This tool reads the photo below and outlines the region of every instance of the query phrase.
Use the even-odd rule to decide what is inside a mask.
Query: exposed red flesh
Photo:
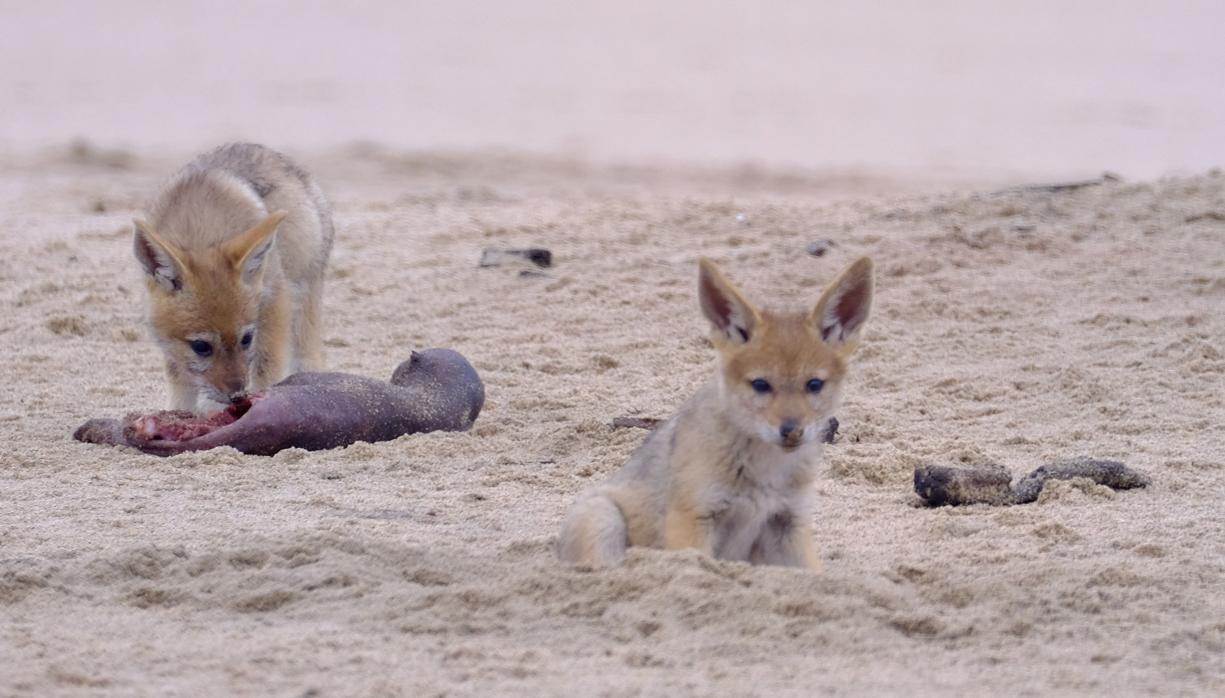
[[[251,407],[256,398],[250,397],[240,402],[231,404],[224,409],[205,416],[199,416],[186,412],[165,412],[137,417],[130,426],[136,437],[145,441],[186,441],[202,436],[239,420]]]

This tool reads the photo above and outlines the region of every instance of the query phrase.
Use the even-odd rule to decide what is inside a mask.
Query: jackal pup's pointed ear
[[[810,316],[810,322],[825,342],[847,355],[855,349],[861,337],[863,327],[869,315],[874,291],[873,264],[870,258],[862,257],[845,269],[825,290]]]
[[[701,307],[704,314],[718,332],[734,343],[741,344],[749,341],[760,321],[758,312],[723,275],[712,261],[702,257],[699,261],[699,295]]]
[[[224,243],[222,247],[223,253],[235,271],[240,272],[244,282],[249,282],[257,276],[262,269],[268,253],[275,241],[275,235],[279,226],[289,212],[283,210],[277,210],[248,230]]]
[[[146,221],[140,218],[133,219],[134,233],[133,245],[135,255],[145,273],[162,289],[172,293],[178,291],[182,288],[185,267],[180,252],[161,238]]]

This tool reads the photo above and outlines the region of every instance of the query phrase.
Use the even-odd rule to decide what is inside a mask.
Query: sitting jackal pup
[[[620,563],[628,545],[674,549],[691,547],[717,558],[767,564],[820,568],[813,537],[811,484],[822,449],[822,434],[839,405],[849,354],[854,350],[869,312],[873,291],[873,266],[869,258],[861,258],[840,274],[810,312],[781,313],[759,310],[746,300],[709,260],[700,261],[699,292],[702,310],[713,326],[712,339],[721,359],[718,371],[678,412],[649,436],[620,471],[579,498],[562,527],[558,554],[563,561],[599,566]]]
[[[259,390],[297,371],[322,369],[321,312],[323,277],[334,234],[330,208],[311,177],[282,154],[255,144],[228,144],[196,158],[175,175],[155,199],[145,219],[135,218],[134,252],[145,274],[149,295],[149,320],[154,336],[164,352],[172,409],[195,410],[200,397],[223,404],[242,398],[248,390]]]

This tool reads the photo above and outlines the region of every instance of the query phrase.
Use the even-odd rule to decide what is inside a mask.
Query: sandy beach
[[[1224,47],[1219,3],[1090,2],[1006,8],[960,0],[927,3],[583,4],[395,3],[21,3],[0,1],[0,94],[0,503],[0,696],[146,696],[1203,695],[1225,695],[1225,183],[1219,146],[1225,139]],[[326,280],[325,340],[329,369],[385,378],[415,348],[450,347],[468,356],[486,381],[486,407],[472,430],[261,458],[223,449],[165,459],[71,440],[83,420],[166,407],[161,357],[145,326],[143,283],[132,255],[131,221],[170,174],[195,154],[230,139],[259,141],[290,154],[316,176],[335,209],[337,237]],[[577,494],[622,465],[646,432],[611,427],[614,417],[666,418],[716,366],[696,297],[697,257],[712,256],[750,297],[778,307],[808,307],[835,273],[861,254],[877,261],[877,298],[817,484],[816,536],[823,574],[710,560],[695,553],[632,549],[624,566],[600,572],[561,565],[553,553],[561,520]],[[1032,505],[923,508],[912,488],[916,465],[999,463],[1018,476],[1048,462],[1082,455],[1120,460],[1151,477],[1151,487],[1119,493],[1083,480],[1052,483]],[[550,248],[553,268],[477,267],[489,246]],[[805,252],[818,239],[833,242],[820,258]]]
[[[327,282],[329,364],[335,369],[383,377],[413,348],[448,345],[469,355],[487,383],[488,405],[471,433],[422,435],[317,454],[290,450],[268,459],[222,450],[163,459],[73,442],[68,435],[86,418],[161,406],[165,396],[157,354],[143,327],[141,283],[131,259],[129,213],[165,174],[164,163],[77,147],[51,150],[0,171],[3,380],[0,535],[0,694],[197,695],[881,694],[1218,693],[1225,689],[1225,532],[1218,506],[1225,493],[1225,404],[1222,399],[1225,179],[1220,173],[1151,182],[1111,182],[1067,192],[846,193],[822,178],[722,170],[625,170],[536,158],[423,156],[376,149],[300,155],[335,200],[340,237]],[[873,255],[879,267],[877,308],[853,371],[838,441],[827,448],[816,523],[825,574],[712,561],[693,554],[634,549],[624,567],[602,573],[562,567],[552,553],[560,520],[576,493],[623,463],[644,432],[609,427],[614,416],[665,417],[714,367],[693,289],[697,255],[713,255],[750,294],[781,306],[810,304],[825,281],[854,256]],[[1151,488],[1119,493],[1085,482],[1055,483],[1031,506],[919,508],[910,475],[919,463],[999,462],[1020,474],[1052,459],[1083,454],[1120,459],[1152,476]],[[546,245],[557,258],[545,277],[475,265],[486,245]],[[806,243],[825,237],[836,245],[821,259],[805,254]]]

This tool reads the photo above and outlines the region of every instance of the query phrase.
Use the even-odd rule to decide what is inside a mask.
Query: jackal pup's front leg
[[[673,550],[691,548],[698,550],[709,556],[713,556],[713,521],[711,517],[683,499],[677,498],[669,506],[664,519],[664,547]]]
[[[809,522],[800,520],[791,513],[781,513],[770,518],[761,536],[755,544],[750,555],[750,563],[806,568],[815,571],[821,571],[821,562],[816,549],[813,528]]]

